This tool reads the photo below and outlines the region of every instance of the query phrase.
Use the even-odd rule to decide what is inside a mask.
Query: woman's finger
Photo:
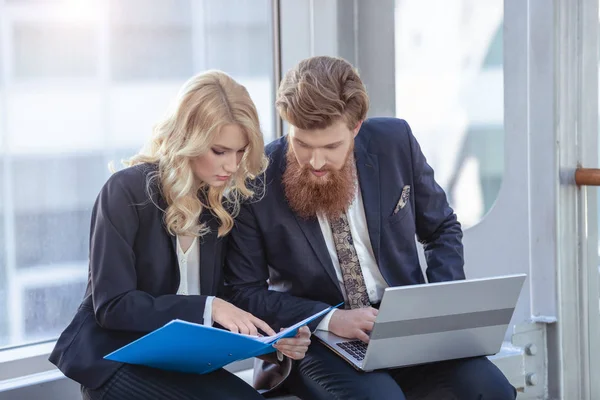
[[[308,349],[307,348],[289,347],[277,347],[277,349],[281,352],[286,355],[295,353],[305,355]]]
[[[284,349],[294,351],[306,351],[310,345],[310,341],[297,339],[289,339],[287,340],[281,339],[273,346],[279,349]]]
[[[256,336],[258,335],[258,333],[257,329],[252,322],[253,321],[248,320],[246,321],[244,321],[244,323],[248,330],[249,331],[249,335]]]
[[[311,343],[309,339],[307,338],[287,338],[283,339],[280,339],[277,343],[279,344],[277,345],[291,346],[308,347]]]
[[[232,322],[227,323],[223,324],[224,327],[230,331],[234,333],[239,333],[239,329],[238,329],[237,325]]]
[[[248,335],[250,332],[248,328],[244,323],[243,321],[236,321],[236,325],[238,326],[239,332],[239,333],[243,334]]]
[[[256,317],[253,316],[251,320],[253,324],[264,332],[269,336],[275,335],[276,334],[274,330],[266,323],[260,319]]]
[[[296,337],[299,338],[304,338],[302,337],[310,338],[311,334],[310,329],[306,326],[304,326],[299,329],[297,334]]]

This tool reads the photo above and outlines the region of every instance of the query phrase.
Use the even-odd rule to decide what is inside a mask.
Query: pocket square
[[[401,196],[394,210],[394,214],[398,213],[399,211],[405,207],[408,202],[410,194],[410,185],[405,185],[402,190]]]

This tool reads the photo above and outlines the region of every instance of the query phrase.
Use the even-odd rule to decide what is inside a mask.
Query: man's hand
[[[377,309],[371,307],[348,310],[337,310],[333,313],[329,322],[329,331],[341,337],[351,339],[358,339],[366,343],[370,342],[368,333],[372,330],[378,311]]]
[[[269,336],[275,335],[275,332],[263,321],[249,313],[235,306],[228,302],[218,298],[214,298],[212,305],[212,320],[234,333],[239,333],[256,336],[259,334],[258,329],[260,329]]]
[[[311,342],[310,340],[311,332],[307,326],[302,326],[298,331],[298,332],[294,338],[284,338],[277,341],[273,346],[275,348],[288,357],[295,360],[303,359],[305,355]]]

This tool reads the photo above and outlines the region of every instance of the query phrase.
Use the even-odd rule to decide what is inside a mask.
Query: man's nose
[[[325,164],[325,159],[320,151],[314,151],[312,154],[310,162],[311,167],[315,170],[320,170]]]

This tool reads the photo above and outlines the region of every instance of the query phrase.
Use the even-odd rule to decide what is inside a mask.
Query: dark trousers
[[[295,364],[290,377],[286,382],[287,388],[295,395],[306,400],[345,399],[359,400],[368,399],[387,400],[424,399],[447,400],[514,400],[517,392],[497,367],[485,357],[480,357],[448,361],[409,367],[369,372],[360,372],[323,345],[317,339],[313,340],[306,357]]]
[[[264,399],[260,394],[242,380],[234,375],[223,369],[204,375],[169,372],[151,368],[133,365],[124,365],[100,388],[93,390],[83,387],[81,389],[84,400],[202,400],[225,399],[255,400]]]

